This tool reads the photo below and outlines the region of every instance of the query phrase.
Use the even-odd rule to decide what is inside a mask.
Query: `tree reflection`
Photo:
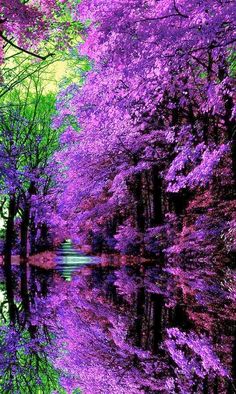
[[[53,354],[53,336],[49,332],[44,324],[38,324],[37,320],[37,315],[45,302],[45,295],[43,289],[45,282],[42,274],[40,277],[40,269],[35,276],[36,267],[29,267],[26,261],[21,261],[21,265],[13,268],[5,265],[4,276],[5,282],[3,286],[3,295],[1,305],[1,318],[0,322],[1,326],[0,341],[1,345],[0,360],[0,388],[1,393],[37,393],[50,394],[55,390],[59,393],[65,393],[59,384],[59,373],[55,370],[49,357],[49,353]],[[49,275],[46,282],[50,282],[50,275]]]
[[[155,262],[138,263],[133,259],[106,259],[96,263],[82,264],[80,255],[76,267],[76,257],[74,253],[73,266],[73,273],[69,282],[64,276],[68,259],[62,259],[56,266],[58,272],[38,268],[23,260],[19,266],[7,267],[1,280],[1,320],[0,389],[1,393],[31,393],[35,394],[78,393],[80,387],[83,394],[218,394],[235,394],[234,377],[235,347],[235,309],[232,301],[235,297],[234,274],[232,270],[218,271],[206,267],[200,271],[193,267],[167,265],[163,268],[158,268]]]
[[[56,356],[55,365],[66,373],[63,379],[63,385],[69,394],[71,387],[80,386],[86,394],[127,393],[131,394],[142,393],[180,393],[195,394],[234,393],[233,374],[234,309],[228,300],[233,296],[230,288],[222,287],[221,277],[215,272],[206,271],[205,276],[197,269],[175,267],[162,269],[150,264],[143,265],[131,264],[113,266],[109,264],[104,266],[91,266],[83,268],[75,275],[70,283],[58,279],[48,300],[51,312],[56,319],[49,318],[49,323],[52,319],[57,345],[61,350]]]

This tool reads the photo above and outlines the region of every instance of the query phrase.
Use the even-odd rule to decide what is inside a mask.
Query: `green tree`
[[[42,69],[23,86],[21,86],[21,92],[17,89],[13,90],[5,101],[5,105],[1,108],[0,115],[0,165],[1,169],[0,188],[2,195],[2,207],[1,212],[4,219],[6,228],[5,237],[5,256],[7,261],[9,261],[13,244],[14,224],[16,216],[20,222],[20,254],[24,259],[27,255],[27,245],[29,226],[33,227],[31,213],[31,205],[32,195],[36,196],[40,194],[45,193],[50,183],[50,177],[45,171],[51,156],[58,146],[58,132],[51,128],[51,119],[55,111],[55,94],[49,92],[44,94],[45,85],[45,81],[41,82],[42,74]]]

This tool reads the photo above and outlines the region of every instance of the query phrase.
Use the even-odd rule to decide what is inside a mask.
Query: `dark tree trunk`
[[[145,228],[145,214],[144,216],[145,211],[142,193],[142,175],[140,174],[136,174],[135,179],[135,183],[133,186],[133,193],[135,198],[136,206],[136,216],[137,226],[139,231],[144,232]]]
[[[23,214],[22,218],[21,227],[21,233],[20,252],[20,256],[22,259],[26,259],[27,257],[27,252],[28,234],[29,225],[30,213],[30,209],[28,204],[26,204]]]
[[[155,166],[152,170],[152,174],[153,194],[153,210],[152,225],[158,225],[162,223],[163,221],[163,217],[162,198],[162,179],[160,178],[158,168]]]
[[[208,379],[207,375],[204,379],[203,384],[203,394],[208,394]]]
[[[30,225],[30,255],[31,255],[35,254],[37,250],[36,249],[36,241],[37,229],[35,224],[34,217],[31,217],[30,222],[31,222]]]
[[[136,319],[135,329],[136,337],[136,346],[141,347],[142,345],[142,341],[143,321],[144,317],[145,297],[145,291],[144,287],[143,287],[138,290],[137,299]]]
[[[218,394],[218,377],[215,377],[213,385],[213,392],[214,394]]]
[[[192,194],[188,191],[183,191],[179,193],[169,193],[170,209],[170,210],[175,212],[177,216],[178,215],[182,215],[184,214]]]
[[[8,211],[8,215],[6,227],[6,232],[4,250],[4,257],[6,267],[11,265],[11,256],[13,243],[14,237],[14,218],[16,210],[16,200],[15,195],[11,195],[10,198]]]
[[[29,318],[30,314],[30,308],[29,293],[28,288],[27,269],[27,260],[23,259],[22,258],[20,264],[21,284],[21,295],[22,303],[24,314],[24,320],[22,323],[24,327]]]
[[[14,284],[12,274],[12,269],[11,264],[6,264],[4,268],[5,277],[6,283],[6,291],[7,299],[9,310],[9,316],[10,322],[14,325],[16,322],[17,312],[16,307],[14,301]]]
[[[50,249],[51,245],[48,238],[48,228],[46,224],[44,223],[43,223],[40,230],[40,235],[39,239],[37,243],[37,252],[42,252],[46,250]],[[93,234],[91,231],[91,241],[93,238]]]
[[[158,352],[159,346],[162,340],[162,314],[164,301],[162,296],[158,294],[152,294],[153,312],[153,352],[156,353]]]

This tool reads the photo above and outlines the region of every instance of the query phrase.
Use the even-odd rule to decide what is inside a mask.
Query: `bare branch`
[[[54,53],[50,53],[44,56],[42,56],[40,55],[23,48],[14,43],[6,37],[3,33],[4,32],[0,32],[0,37],[8,44],[9,44],[16,49],[21,51],[34,57],[38,58],[42,60],[46,60],[49,57],[51,57],[55,55]]]
[[[177,6],[176,1],[177,0],[174,0],[174,8],[178,15],[184,18],[188,18],[188,16],[182,13]]]

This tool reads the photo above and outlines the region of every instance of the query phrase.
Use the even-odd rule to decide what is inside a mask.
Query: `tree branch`
[[[183,14],[179,9],[177,6],[176,1],[177,0],[174,0],[173,6],[176,13],[173,13],[157,17],[149,18],[145,18],[135,21],[135,23],[140,22],[146,22],[159,20],[163,20],[168,18],[175,17],[189,18],[188,15]]]
[[[42,56],[40,55],[23,48],[14,43],[6,37],[3,33],[4,32],[0,32],[0,36],[5,42],[9,44],[16,49],[20,50],[21,51],[34,57],[38,58],[42,60],[46,60],[49,57],[51,57],[55,55],[54,53],[50,53],[44,56]]]
[[[188,16],[182,13],[178,8],[176,2],[176,0],[174,0],[174,8],[178,15],[184,18],[188,18]]]

